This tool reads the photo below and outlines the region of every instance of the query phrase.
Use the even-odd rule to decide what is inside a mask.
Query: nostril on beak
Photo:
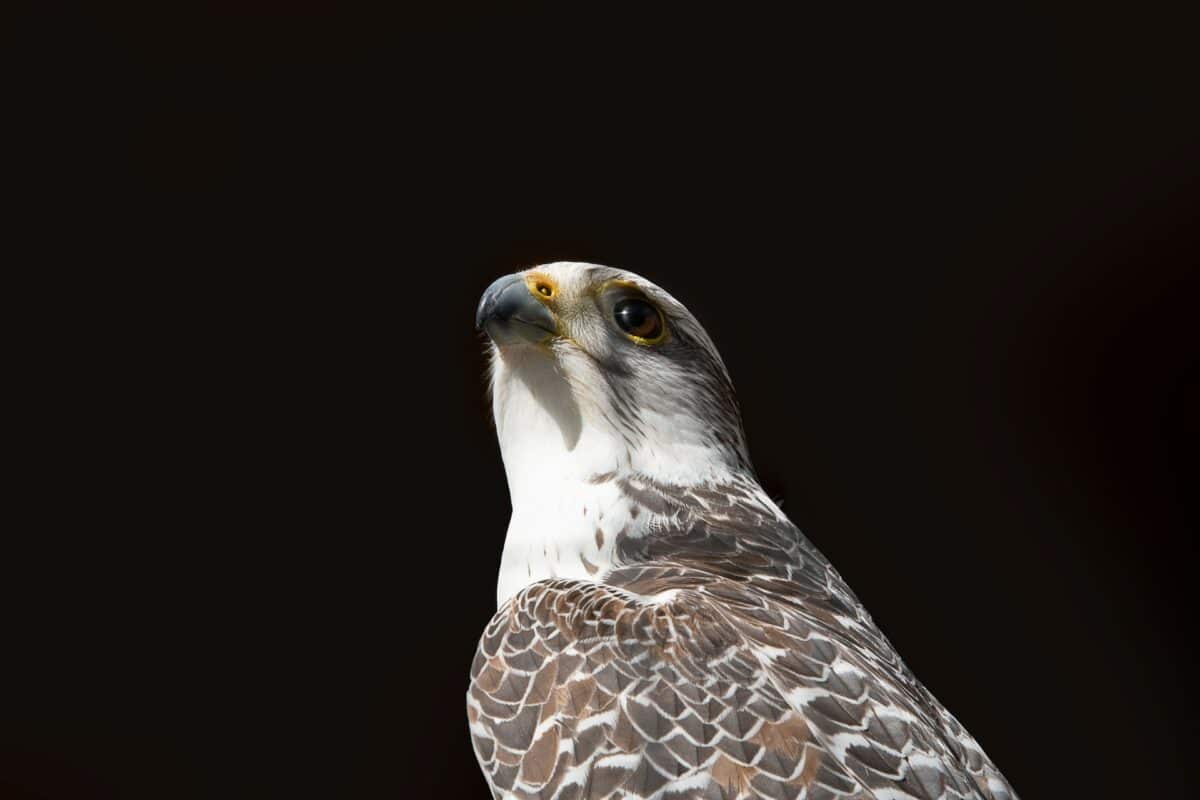
[[[506,275],[490,285],[481,298],[476,315],[476,329],[485,330],[496,344],[541,343],[557,333],[557,322],[555,316],[540,297],[534,295],[522,275]]]

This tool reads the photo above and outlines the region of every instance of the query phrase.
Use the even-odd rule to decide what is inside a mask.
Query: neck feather
[[[499,605],[531,582],[557,577],[599,580],[618,563],[618,542],[648,535],[656,520],[623,490],[630,480],[650,479],[658,485],[685,487],[755,482],[748,472],[667,417],[647,415],[646,436],[634,439],[612,421],[603,401],[564,376],[560,362],[530,348],[496,355],[493,365],[493,407],[513,510],[507,533],[497,588]]]

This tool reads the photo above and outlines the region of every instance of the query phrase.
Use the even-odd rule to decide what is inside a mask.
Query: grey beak
[[[522,277],[514,273],[497,279],[484,291],[477,309],[475,321],[477,330],[485,330],[496,344],[508,344],[522,342],[540,342],[557,333],[556,320],[548,308],[535,297]]]

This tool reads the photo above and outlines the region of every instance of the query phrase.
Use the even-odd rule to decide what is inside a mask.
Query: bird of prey
[[[762,489],[751,466],[733,386],[713,342],[692,314],[666,291],[634,273],[596,265],[561,262],[502,277],[486,290],[477,309],[476,325],[490,337],[493,412],[513,506],[498,578],[498,611],[483,633],[471,670],[466,710],[474,749],[494,798],[527,800],[700,800],[883,798],[1011,800],[1016,793],[968,732],[912,674],[838,573]]]

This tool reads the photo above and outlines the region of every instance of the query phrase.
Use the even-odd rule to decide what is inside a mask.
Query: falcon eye
[[[554,295],[554,289],[548,284],[539,280],[535,285],[536,291],[541,295],[548,298]]]
[[[660,313],[652,304],[640,299],[632,298],[620,301],[613,309],[613,316],[618,326],[625,332],[636,339],[651,342],[657,341],[663,335],[663,321]]]

